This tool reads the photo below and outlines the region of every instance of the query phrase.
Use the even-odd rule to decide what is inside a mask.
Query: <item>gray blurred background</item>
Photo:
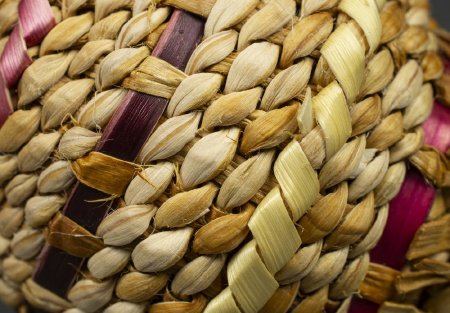
[[[432,13],[434,18],[437,19],[441,26],[447,29],[448,30],[450,30],[450,0],[430,0],[430,1],[432,5]],[[0,304],[0,313],[14,313],[14,311],[9,309],[10,308],[6,307],[1,303]]]

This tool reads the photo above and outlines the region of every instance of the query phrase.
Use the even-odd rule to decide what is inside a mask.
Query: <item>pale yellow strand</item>
[[[229,262],[227,270],[227,275],[230,288],[233,294],[244,313],[255,313],[259,311],[270,298],[279,286],[273,275],[269,272],[258,254],[256,241],[252,240],[239,250]]]
[[[272,273],[277,273],[290,259],[294,255],[301,243],[301,240],[284,204],[279,188],[276,187],[266,196],[258,206],[248,224],[253,236],[257,243],[262,257],[268,269]]]
[[[274,173],[281,187],[285,199],[291,211],[294,221],[296,221],[308,210],[315,200],[319,192],[320,188],[317,174],[310,164],[299,143],[294,139],[280,154],[274,165]]]
[[[330,36],[323,46],[321,52],[338,81],[341,85],[347,97],[348,102],[352,103],[358,94],[364,77],[365,61],[365,53],[364,48],[348,24],[341,24]]]

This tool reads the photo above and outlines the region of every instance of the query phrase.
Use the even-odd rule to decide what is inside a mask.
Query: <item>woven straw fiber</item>
[[[265,312],[346,312],[369,268],[369,251],[378,242],[387,218],[390,200],[398,193],[407,169],[405,159],[422,147],[424,134],[420,126],[430,113],[434,97],[431,82],[443,73],[435,34],[428,29],[428,5],[426,0],[385,1],[381,0],[113,0],[50,1],[57,23],[38,47],[28,49],[34,59],[11,94],[16,109],[0,130],[0,201],[0,247],[1,261],[0,298],[13,307],[25,302],[51,312]],[[113,114],[130,89],[170,100],[156,129],[148,139],[133,164],[93,151]],[[175,7],[205,17],[204,36],[183,71],[151,55]],[[58,237],[70,252],[88,259],[65,298],[39,285],[31,276],[46,239],[53,245]],[[77,224],[59,214],[77,180],[108,195],[98,201],[116,203],[95,232],[79,231]],[[16,1],[0,1],[0,32],[6,36],[13,23]]]

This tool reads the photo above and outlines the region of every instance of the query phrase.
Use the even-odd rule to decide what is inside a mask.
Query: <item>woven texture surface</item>
[[[0,130],[0,178],[3,207],[0,212],[1,300],[17,307],[25,300],[34,306],[53,312],[242,312],[345,312],[371,266],[368,253],[380,239],[389,211],[389,203],[399,191],[407,169],[406,159],[421,149],[425,137],[421,125],[431,112],[434,96],[432,82],[441,76],[443,68],[438,52],[438,39],[429,26],[427,1],[324,0],[110,1],[49,1],[57,23],[38,46],[27,49],[33,61],[10,93],[14,110]],[[2,1],[0,11],[7,17],[19,1]],[[49,276],[62,260],[71,260],[62,275]],[[13,21],[0,29],[7,36]]]

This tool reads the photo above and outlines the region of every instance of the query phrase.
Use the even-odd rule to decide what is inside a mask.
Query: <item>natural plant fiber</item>
[[[424,135],[421,125],[432,111],[434,95],[433,85],[443,72],[438,35],[429,28],[428,3],[424,0],[207,0],[69,0],[49,1],[56,23],[39,45],[28,47],[29,66],[25,66],[16,87],[9,88],[0,99],[0,111],[8,104],[15,109],[0,128],[0,256],[0,300],[26,311],[27,306],[55,312],[346,312],[356,292],[382,303],[395,293],[387,282],[382,294],[366,282],[384,269],[370,263],[369,252],[381,237],[389,212],[389,203],[399,191],[409,165],[407,158],[439,186],[447,186],[448,162],[441,154],[430,156],[423,147]],[[400,290],[411,291],[426,284],[441,282],[447,266],[425,258],[417,268],[430,276],[415,278],[388,267],[383,278],[403,277],[397,282]],[[0,50],[11,39],[18,1],[4,0],[0,2],[0,35]],[[425,232],[416,236],[416,246],[427,237]],[[445,214],[438,214],[435,225]],[[436,162],[430,169],[428,159]]]

